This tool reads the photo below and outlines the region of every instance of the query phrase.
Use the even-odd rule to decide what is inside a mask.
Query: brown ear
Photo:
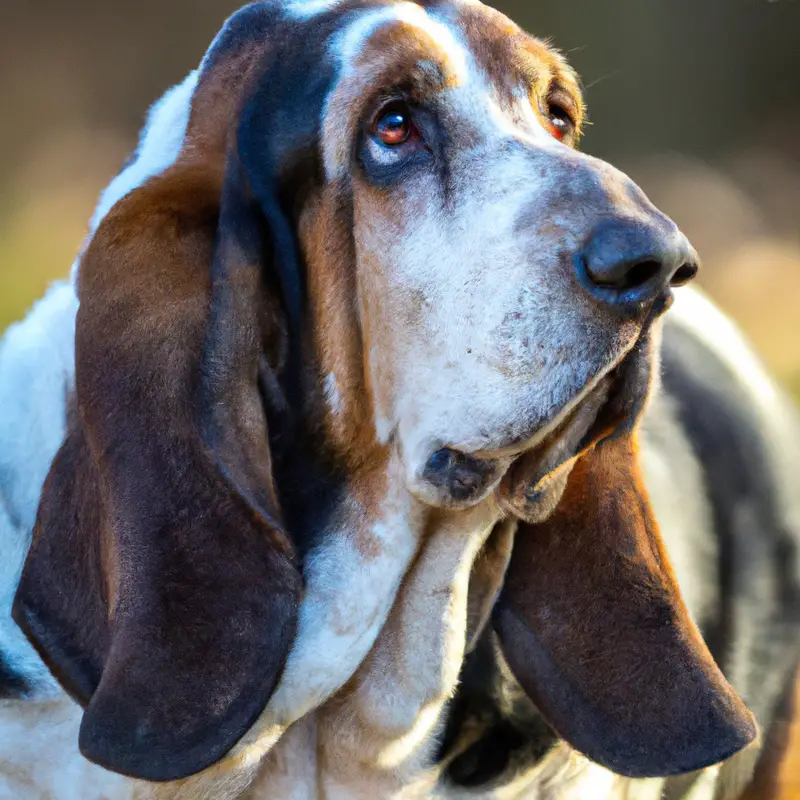
[[[65,688],[86,707],[80,734],[80,750],[91,760],[120,773],[152,780],[173,780],[200,771],[222,757],[254,722],[272,694],[293,639],[301,586],[290,543],[281,528],[272,478],[266,416],[258,382],[267,347],[278,338],[277,308],[265,283],[263,222],[235,156],[229,159],[226,179],[212,169],[180,163],[118,203],[99,228],[81,264],[76,342],[76,407],[72,411],[68,437],[55,460],[44,487],[32,545],[15,600],[14,615]]]
[[[494,619],[505,656],[515,676],[555,730],[575,748],[614,772],[633,777],[664,776],[699,769],[726,759],[752,741],[756,734],[755,720],[720,673],[681,599],[638,469],[635,433],[630,418],[617,432],[589,447],[574,465],[561,500],[550,518],[538,524],[520,523],[506,582]]]

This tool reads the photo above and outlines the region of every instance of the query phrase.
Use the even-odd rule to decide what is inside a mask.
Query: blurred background
[[[800,396],[800,0],[496,0],[494,4],[539,36],[551,38],[566,53],[583,77],[591,122],[582,148],[623,168],[689,235],[705,260],[701,283],[743,326],[774,371]],[[148,105],[196,65],[226,16],[241,4],[235,0],[35,0],[0,0],[0,258],[0,331],[22,315],[53,279],[67,276],[98,194],[131,150]],[[787,797],[800,797],[800,785],[787,786]],[[800,763],[786,773],[800,776]]]
[[[742,324],[772,368],[800,397],[800,90],[800,0],[496,0],[495,4],[539,36],[551,38],[567,54],[584,79],[591,120],[582,148],[623,168],[687,231],[704,259],[703,285]],[[0,131],[0,329],[21,316],[52,279],[66,275],[99,192],[132,149],[147,106],[198,62],[225,17],[241,4],[235,0],[139,0],[135,3],[103,0],[0,0],[0,104],[4,119]]]

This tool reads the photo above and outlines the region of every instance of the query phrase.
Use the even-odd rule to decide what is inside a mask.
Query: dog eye
[[[383,108],[378,114],[373,124],[372,129],[373,136],[384,145],[394,147],[405,143],[418,135],[412,120],[410,109],[403,103],[394,103]]]
[[[540,96],[540,110],[546,121],[549,132],[557,140],[571,145],[577,137],[578,131],[579,105],[573,96],[558,84],[554,83],[550,86],[546,95]]]
[[[563,141],[573,134],[575,129],[575,123],[571,115],[564,106],[552,100],[547,103],[547,116],[550,128],[551,135],[559,141]]]

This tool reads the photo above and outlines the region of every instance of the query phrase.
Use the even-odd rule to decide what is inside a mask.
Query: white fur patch
[[[93,764],[81,756],[78,749],[78,732],[83,710],[63,693],[59,698],[39,702],[27,701],[11,701],[0,704],[0,797],[4,800],[41,800],[46,797],[55,800],[133,800],[133,782]]]
[[[339,414],[343,409],[343,401],[336,377],[335,373],[329,373],[326,377],[324,384],[324,393],[330,409],[335,414]]]
[[[53,286],[34,307],[25,320],[10,327],[0,342],[0,555],[0,650],[14,668],[37,686],[53,686],[54,682],[36,654],[10,616],[11,605],[28,548],[42,486],[51,462],[63,439],[66,422],[66,397],[74,382],[74,324],[77,302],[72,285],[62,283]]]
[[[467,514],[456,512],[429,526],[419,554],[407,576],[390,618],[368,660],[353,681],[352,712],[346,702],[339,711],[338,723],[329,726],[333,749],[342,748],[342,740],[332,732],[344,730],[357,709],[361,716],[350,735],[353,741],[363,740],[356,748],[365,755],[368,747],[373,748],[374,771],[400,774],[412,784],[429,765],[436,726],[440,723],[443,710],[456,686],[466,643],[467,595],[473,561],[497,520],[497,508],[488,501]],[[348,758],[340,757],[338,761],[356,762],[355,749]]]
[[[306,593],[301,605],[296,639],[288,658],[286,668],[276,691],[259,720],[234,751],[234,757],[251,759],[266,752],[276,741],[276,727],[284,728],[323,703],[349,680],[369,652],[386,620],[402,579],[416,551],[422,534],[419,505],[406,491],[400,465],[393,456],[388,466],[388,489],[376,509],[368,509],[353,498],[344,501],[332,526],[320,536],[321,545],[307,558],[304,570]]]
[[[410,518],[411,509],[402,503],[398,506],[390,502],[386,514],[369,523],[368,535],[382,551],[381,555],[369,562],[363,558],[352,541],[349,526],[352,522],[348,514],[345,528],[323,534],[324,544],[307,560],[304,572],[308,591],[301,606],[297,638],[290,654],[283,678],[268,707],[280,722],[290,722],[323,702],[350,678],[372,646],[387,616],[401,579],[416,550],[419,532]]]
[[[671,320],[692,333],[719,357],[749,388],[758,401],[758,405],[770,410],[778,400],[776,386],[764,369],[760,359],[734,323],[700,290],[695,287],[686,287],[675,290],[675,302],[669,313]]]
[[[299,19],[309,19],[317,15],[322,14],[335,8],[341,4],[342,0],[294,0],[286,5],[287,14]]]
[[[436,44],[460,83],[467,82],[469,75],[468,65],[469,59],[468,53],[449,26],[430,15],[422,7],[410,2],[402,2],[394,5],[379,7],[360,16],[337,37],[334,49],[342,66],[343,72],[347,72],[372,35],[382,26],[389,23],[402,22],[412,26],[427,34]]]

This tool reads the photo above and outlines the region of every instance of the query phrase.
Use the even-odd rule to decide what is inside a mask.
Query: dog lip
[[[582,402],[569,413],[540,445],[522,454],[511,466],[496,489],[497,502],[509,515],[531,523],[543,521],[554,511],[566,487],[568,478],[577,457],[591,439],[595,431],[604,406],[608,401],[613,375],[613,370],[592,391]]]
[[[654,324],[671,306],[674,301],[674,295],[671,289],[666,289],[651,306],[647,317],[642,324],[637,336],[625,349],[603,367],[556,413],[546,422],[538,426],[532,434],[523,435],[493,447],[469,449],[453,446],[454,449],[482,460],[516,459],[525,454],[538,449],[565,423],[576,410],[581,407],[598,387],[605,383],[612,385],[615,381],[615,377],[631,355],[648,339]]]
[[[614,411],[606,408],[618,403],[617,378],[628,358],[646,339],[652,323],[671,301],[666,293],[662,303],[655,306],[635,342],[595,374],[546,424],[536,426],[534,433],[491,447],[466,447],[440,441],[430,452],[418,477],[427,488],[425,494],[452,507],[475,504],[492,491],[501,508],[512,516],[531,522],[543,521],[554,510],[566,487],[568,478],[577,456],[594,442],[611,433]]]
[[[560,422],[540,447],[522,455],[511,467],[501,481],[496,491],[498,502],[509,513],[529,522],[540,522],[554,511],[566,487],[569,475],[578,457],[597,443],[618,433],[634,423],[642,408],[652,377],[652,368],[650,327],[659,312],[655,310],[638,340],[625,356],[603,375],[592,390],[581,399]]]

